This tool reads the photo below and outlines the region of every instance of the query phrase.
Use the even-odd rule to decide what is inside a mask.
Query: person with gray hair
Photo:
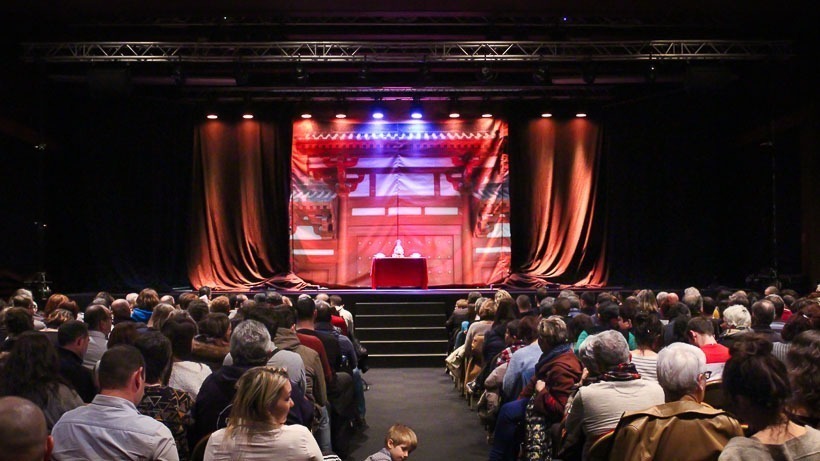
[[[664,402],[664,391],[657,382],[643,379],[630,362],[629,346],[622,333],[614,330],[608,330],[589,337],[586,341],[594,341],[587,351],[599,372],[600,381],[580,388],[568,408],[565,422],[567,435],[562,451],[558,457],[577,451],[581,444],[582,459],[586,458],[590,447],[599,438],[614,429],[624,411],[641,410]]]
[[[273,350],[273,345],[267,327],[262,323],[255,320],[247,320],[242,322],[235,328],[231,337],[231,353],[234,358],[233,364],[223,366],[205,379],[196,398],[193,413],[194,423],[189,432],[189,440],[192,446],[204,436],[219,428],[225,427],[227,423],[226,419],[229,413],[230,404],[235,394],[235,385],[239,379],[248,369],[266,364]]]
[[[678,342],[670,345],[659,352],[657,367],[658,380],[664,392],[666,402],[648,409],[628,412],[623,415],[615,431],[609,460],[658,459],[677,459],[685,452],[687,459],[715,460],[731,438],[743,435],[742,430],[738,421],[724,411],[716,409],[702,403],[709,372],[706,367],[706,356],[698,347]]]
[[[691,317],[697,316],[701,314],[703,309],[703,298],[701,294],[698,289],[693,287],[690,287],[684,290],[684,295],[681,301],[683,303],[689,308]]]
[[[38,461],[50,459],[53,443],[52,437],[48,434],[45,418],[41,409],[30,401],[20,397],[12,396],[0,397],[0,461]]]
[[[750,332],[751,320],[751,315],[745,306],[739,304],[735,304],[728,307],[723,313],[723,319],[725,326],[724,331],[717,341],[728,348],[738,339],[737,335]]]

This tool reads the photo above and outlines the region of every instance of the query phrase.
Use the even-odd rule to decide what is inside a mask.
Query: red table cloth
[[[371,285],[373,289],[383,287],[410,287],[428,289],[428,281],[427,262],[426,258],[391,258],[376,258],[372,259],[371,270]]]

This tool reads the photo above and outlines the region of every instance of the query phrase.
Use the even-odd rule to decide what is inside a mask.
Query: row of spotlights
[[[385,117],[385,112],[381,109],[377,108],[371,113],[371,117],[376,120],[383,120]],[[415,120],[419,120],[423,118],[423,113],[419,110],[413,110],[410,115],[411,118]],[[449,118],[454,119],[460,118],[461,114],[455,110],[451,110],[448,115]],[[342,111],[337,111],[335,115],[335,119],[347,119],[347,114]],[[219,118],[218,114],[212,112],[206,113],[206,118],[210,120],[215,120]],[[254,115],[252,113],[246,112],[242,114],[242,118],[247,120],[254,119]],[[303,119],[310,119],[314,116],[309,112],[304,112],[299,116]],[[584,118],[589,115],[585,112],[578,112],[574,115],[578,118]],[[489,112],[483,112],[480,118],[492,118],[493,114]],[[553,114],[549,112],[540,113],[542,118],[549,118],[553,117]]]

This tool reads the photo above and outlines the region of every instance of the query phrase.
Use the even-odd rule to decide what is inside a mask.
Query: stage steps
[[[357,302],[353,308],[356,336],[369,352],[369,366],[386,368],[405,367],[443,367],[447,346],[447,336],[445,327],[447,303],[440,301],[383,301],[379,302]]]

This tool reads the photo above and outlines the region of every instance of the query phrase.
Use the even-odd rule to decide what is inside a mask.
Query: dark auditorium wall
[[[770,265],[770,157],[760,143],[769,139],[770,120],[786,119],[799,110],[800,100],[786,84],[773,91],[759,89],[758,82],[740,80],[726,87],[679,92],[610,106],[598,117],[604,128],[603,192],[607,210],[607,242],[611,285],[681,287],[717,283],[742,287],[745,277]],[[141,98],[93,99],[83,91],[69,91],[53,85],[46,100],[46,133],[53,141],[46,154],[46,215],[49,226],[46,268],[58,291],[130,290],[149,285],[162,289],[188,285],[186,259],[191,192],[192,138],[197,115],[190,106],[175,99],[159,100]],[[22,275],[35,270],[32,253],[36,248],[33,232],[25,230],[35,216],[36,196],[29,194],[38,182],[30,145],[2,136],[4,182],[0,210],[5,220],[0,232],[4,247],[0,269]],[[778,220],[781,273],[801,272],[801,224],[807,209],[801,207],[800,166],[807,147],[801,144],[807,123],[777,124],[775,142],[778,158]]]

